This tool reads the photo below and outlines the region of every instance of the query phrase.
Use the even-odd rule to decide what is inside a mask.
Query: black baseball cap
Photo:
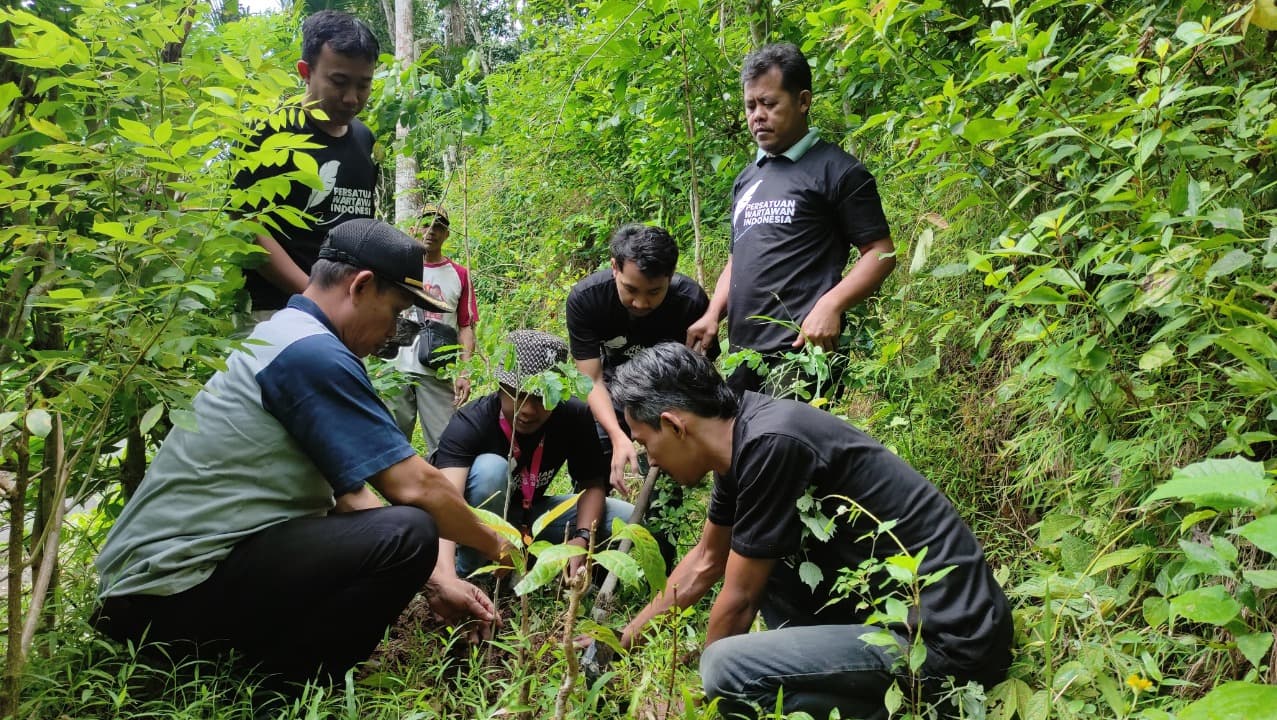
[[[415,306],[439,312],[453,312],[454,308],[426,293],[422,280],[424,257],[424,248],[409,236],[393,226],[380,220],[369,218],[360,218],[344,222],[330,229],[319,251],[318,258],[339,262],[371,271],[380,278],[398,285],[413,295]]]

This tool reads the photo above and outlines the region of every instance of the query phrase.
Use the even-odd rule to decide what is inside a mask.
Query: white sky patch
[[[243,11],[254,14],[261,14],[271,12],[278,12],[282,10],[282,0],[238,0],[238,4]]]

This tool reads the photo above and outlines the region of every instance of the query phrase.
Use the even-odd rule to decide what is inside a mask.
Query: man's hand
[[[366,485],[362,485],[359,490],[334,497],[333,513],[339,513],[352,512],[383,507],[385,503]]]
[[[568,561],[568,569],[569,577],[574,577],[583,571],[586,554],[571,556]],[[588,550],[588,541],[583,538],[574,538],[565,543]]]
[[[793,342],[792,347],[798,348],[807,343],[815,344],[827,351],[834,350],[841,331],[841,324],[842,312],[822,297],[814,306],[801,325],[801,331],[797,339]]]
[[[716,314],[710,311],[688,327],[686,342],[686,346],[698,353],[705,354],[717,341],[718,330],[720,322]]]
[[[432,611],[438,615],[443,621],[453,625],[460,625],[467,622],[475,623],[467,632],[467,638],[472,644],[492,637],[493,628],[501,625],[499,616],[490,599],[479,588],[464,580],[457,578],[451,578],[443,580],[429,582],[426,587],[426,596]]]
[[[465,376],[457,376],[453,382],[454,391],[453,408],[460,408],[469,398],[471,390],[471,382],[469,378]]]
[[[610,474],[610,485],[623,496],[628,497],[630,490],[625,480],[625,469],[627,465],[637,472],[639,466],[637,454],[633,441],[624,437],[612,441],[612,450]]]

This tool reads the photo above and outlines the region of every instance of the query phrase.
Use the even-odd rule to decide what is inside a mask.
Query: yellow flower
[[[1133,691],[1136,695],[1153,687],[1153,682],[1137,674],[1131,674],[1126,678],[1125,682]]]

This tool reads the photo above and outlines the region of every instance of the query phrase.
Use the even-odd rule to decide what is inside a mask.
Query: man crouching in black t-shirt
[[[547,409],[538,395],[525,389],[522,383],[567,361],[567,345],[561,338],[537,330],[515,330],[506,339],[514,348],[514,367],[494,372],[501,389],[462,408],[449,421],[430,460],[463,494],[468,504],[503,516],[527,535],[535,520],[572,496],[550,495],[545,491],[565,462],[576,490],[582,493],[575,506],[544,527],[538,539],[586,546],[593,526],[598,547],[608,540],[614,518],[628,521],[634,506],[621,500],[608,497],[608,466],[601,451],[589,407],[573,397]],[[436,571],[448,565],[447,559],[455,554],[455,572],[464,578],[485,563],[478,553],[442,539]],[[581,556],[570,559],[570,569],[574,574],[584,562]]]
[[[947,499],[910,466],[873,439],[838,418],[804,404],[747,392],[737,399],[708,360],[679,344],[665,343],[643,351],[618,370],[610,386],[612,398],[623,407],[634,438],[646,447],[651,460],[682,484],[691,485],[713,470],[714,482],[702,538],[671,573],[667,588],[623,629],[622,644],[630,647],[647,621],[673,607],[685,608],[697,602],[722,577],[724,584],[711,610],[700,669],[705,689],[726,716],[756,717],[758,707],[773,708],[783,687],[783,712],[805,711],[821,718],[836,707],[844,717],[887,718],[883,695],[895,679],[905,677],[903,658],[912,638],[920,637],[928,652],[919,673],[925,697],[932,698],[947,677],[991,685],[1003,679],[1009,665],[1012,623],[1006,598],[985,561],[981,546]],[[909,610],[910,623],[886,626],[897,644],[869,643],[883,628],[865,624],[877,601],[900,591],[875,579],[838,591],[834,587],[843,570],[903,553],[897,542],[914,558],[926,549],[918,574],[948,573],[920,590],[920,603]],[[797,507],[805,496],[813,498],[824,515],[835,519],[827,540],[821,543],[806,527]],[[771,631],[747,633],[759,610]],[[876,532],[879,522],[894,521],[890,537]]]

